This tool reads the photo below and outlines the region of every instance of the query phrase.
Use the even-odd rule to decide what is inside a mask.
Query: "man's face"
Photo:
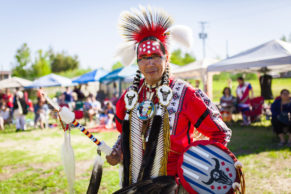
[[[153,84],[154,84],[161,80],[163,74],[165,70],[166,64],[166,58],[165,56],[161,56],[154,54],[153,54],[149,56],[142,56],[140,60],[138,62],[139,68],[141,72],[144,76],[147,83],[152,85]]]
[[[244,81],[240,79],[237,80],[240,86],[241,85],[245,82]]]
[[[281,95],[282,100],[286,101],[289,100],[290,96],[288,95],[291,94],[287,91],[283,91]]]
[[[166,55],[164,55],[160,49],[159,43],[156,41],[144,41],[146,42],[140,44],[138,56],[138,62],[139,68],[141,72],[144,76],[147,83],[152,85],[160,81],[165,70],[167,58]]]

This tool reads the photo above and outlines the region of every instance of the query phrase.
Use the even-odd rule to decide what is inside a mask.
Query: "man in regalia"
[[[216,107],[202,91],[194,88],[184,81],[175,79],[170,76],[170,67],[169,62],[170,56],[169,49],[170,41],[175,41],[189,47],[192,41],[191,37],[192,33],[188,27],[182,26],[173,26],[172,18],[163,11],[157,9],[145,8],[141,8],[130,12],[126,12],[121,15],[121,27],[124,36],[127,43],[121,47],[118,53],[126,66],[136,60],[139,68],[134,79],[132,86],[127,89],[118,102],[116,106],[116,125],[118,130],[121,134],[113,148],[113,152],[107,157],[107,161],[113,166],[120,162],[123,167],[122,176],[122,189],[116,193],[156,192],[157,193],[186,193],[185,189],[179,184],[177,173],[177,166],[178,158],[189,144],[194,141],[194,131],[196,130],[206,138],[212,141],[218,142],[225,145],[229,142],[231,135],[231,131],[221,119],[219,112]],[[156,110],[151,110],[152,114],[143,115],[137,114],[142,111],[143,104],[148,104]]]

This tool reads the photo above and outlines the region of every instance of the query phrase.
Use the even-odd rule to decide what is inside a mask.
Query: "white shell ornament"
[[[144,121],[149,119],[153,117],[155,113],[156,109],[155,106],[153,102],[149,100],[146,100],[142,102],[138,105],[137,110],[137,114],[138,118]]]
[[[169,86],[165,85],[161,85],[163,86],[158,87],[157,91],[157,95],[159,99],[159,103],[163,106],[168,106],[171,100],[173,95],[172,90]]]
[[[127,111],[128,110],[132,110],[135,106],[138,100],[138,96],[137,92],[133,90],[129,90],[125,95],[124,99],[125,101]]]

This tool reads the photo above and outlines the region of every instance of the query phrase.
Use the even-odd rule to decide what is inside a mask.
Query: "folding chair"
[[[254,122],[261,121],[261,115],[263,114],[263,110],[264,98],[260,96],[261,97],[256,97],[252,99],[251,100],[251,110],[250,112],[251,122]]]

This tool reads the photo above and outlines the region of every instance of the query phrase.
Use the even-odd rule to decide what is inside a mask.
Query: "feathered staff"
[[[75,166],[74,153],[71,144],[70,138],[70,134],[67,134],[67,131],[64,126],[63,123],[67,124],[71,124],[76,127],[77,127],[87,136],[98,146],[98,150],[103,151],[106,155],[110,155],[113,149],[107,145],[104,141],[100,141],[96,138],[80,124],[76,121],[74,113],[70,111],[67,107],[60,107],[54,103],[51,99],[46,96],[48,95],[43,94],[46,99],[51,106],[57,111],[60,121],[65,132],[64,141],[62,148],[62,159],[66,176],[68,181],[69,188],[69,192],[72,193],[74,192]],[[100,152],[99,153],[95,161],[93,167],[90,183],[87,192],[89,194],[97,193],[99,188],[102,175],[103,162],[100,156]]]

